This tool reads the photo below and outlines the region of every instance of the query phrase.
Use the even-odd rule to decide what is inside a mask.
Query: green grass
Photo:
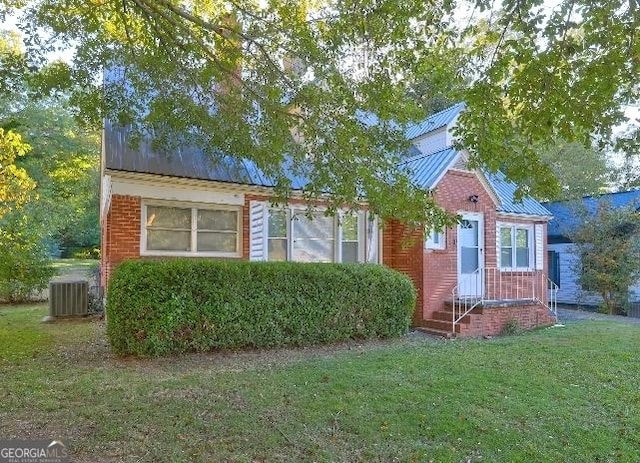
[[[151,462],[210,461],[259,462],[307,461],[540,462],[640,462],[640,326],[590,321],[498,339],[440,342],[414,335],[399,340],[303,349],[202,354],[151,360],[113,358],[104,342],[104,327],[98,322],[70,322],[45,326],[36,322],[45,312],[43,307],[0,308],[0,435],[4,437],[62,437],[77,461],[138,461]]]

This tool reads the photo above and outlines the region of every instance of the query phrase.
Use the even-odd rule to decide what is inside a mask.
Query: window
[[[528,269],[532,268],[533,257],[532,236],[532,228],[527,226],[507,225],[502,225],[499,227],[500,261],[500,267],[503,269]]]
[[[306,211],[286,208],[282,209],[270,209],[268,217],[267,259],[271,261],[332,262],[357,263],[365,261],[365,238],[367,234],[365,228],[365,218],[363,214],[353,213],[346,213],[327,217],[323,211],[314,211],[310,217]],[[377,262],[377,241],[368,236],[376,249],[370,249],[369,262]],[[375,220],[370,224],[377,231]]]
[[[341,255],[343,263],[354,263],[360,261],[359,250],[358,216],[350,214],[344,216],[341,221],[342,227],[342,242]]]
[[[180,251],[184,252],[191,251],[191,209],[187,208],[148,206],[146,223],[147,233],[147,249],[159,251]]]
[[[441,250],[446,248],[446,235],[445,231],[437,231],[434,229],[426,230],[425,249],[439,249]]]
[[[239,208],[220,206],[193,207],[153,204],[144,205],[144,225],[143,254],[172,255],[203,255],[237,257],[239,253],[240,240],[239,221]]]
[[[335,262],[335,218],[326,216],[320,212],[313,213],[310,218],[306,213],[299,213],[295,214],[292,224],[293,233],[292,260],[302,262]]]
[[[268,260],[273,261],[286,261],[288,258],[287,225],[287,219],[288,215],[286,210],[275,210],[273,209],[269,211],[268,236]]]

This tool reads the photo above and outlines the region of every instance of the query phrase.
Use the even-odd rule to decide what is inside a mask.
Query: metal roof
[[[451,123],[466,106],[465,103],[461,102],[454,105],[430,116],[423,121],[409,127],[405,132],[407,139],[411,140],[419,137],[427,133],[446,126]]]
[[[524,195],[520,201],[516,201],[516,195],[517,185],[507,179],[505,175],[501,172],[497,172],[493,173],[484,171],[483,173],[489,184],[496,194],[500,203],[496,209],[499,212],[515,214],[520,214],[542,216],[552,216],[552,213],[544,207],[541,203],[530,196]]]
[[[142,141],[136,149],[132,149],[128,141],[129,131],[125,128],[112,126],[108,121],[104,124],[105,165],[107,169],[231,183],[270,187],[275,186],[275,182],[262,172],[253,161],[223,154],[215,156],[195,148],[180,147],[171,153],[164,154],[153,149],[150,143]],[[415,186],[426,189],[432,189],[447,169],[454,163],[458,153],[452,146],[430,154],[422,154],[416,147],[411,147],[406,157],[398,167],[405,169]],[[497,211],[507,213],[550,216],[550,212],[537,201],[527,195],[519,202],[515,201],[515,192],[518,187],[501,173],[492,174],[485,173],[486,179],[500,201]],[[309,182],[302,175],[296,175],[284,166],[293,189],[301,190]],[[453,118],[465,105],[460,104],[433,116],[438,116],[438,124],[449,118]],[[452,112],[455,107],[457,112]]]
[[[574,228],[580,224],[585,213],[588,215],[594,215],[599,204],[606,202],[614,208],[633,207],[640,211],[640,189],[631,190],[605,194],[594,196],[587,196],[577,200],[551,202],[545,203],[545,207],[552,212],[554,219],[549,223],[548,230],[548,236],[563,237],[570,233]]]
[[[143,141],[133,150],[129,143],[129,132],[126,128],[113,126],[106,120],[104,135],[104,144],[105,165],[107,169],[169,176],[194,179],[224,182],[257,186],[274,187],[276,183],[262,172],[253,161],[238,158],[221,153],[217,155],[213,155],[192,147],[179,147],[170,153],[162,153],[153,149],[150,143]],[[301,189],[307,182],[303,177],[293,175],[289,170],[289,178],[294,189]]]
[[[454,147],[450,147],[430,154],[420,154],[410,158],[400,164],[400,168],[406,168],[410,178],[417,187],[425,189],[432,189],[437,181],[449,167],[458,154]]]

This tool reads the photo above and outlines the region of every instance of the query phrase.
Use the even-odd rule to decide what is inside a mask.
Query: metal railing
[[[475,308],[488,302],[503,302],[526,301],[538,303],[547,308],[553,315],[557,323],[557,298],[558,286],[548,278],[544,272],[537,270],[506,270],[493,267],[483,267],[466,276],[452,291],[452,326],[454,334],[457,324]]]

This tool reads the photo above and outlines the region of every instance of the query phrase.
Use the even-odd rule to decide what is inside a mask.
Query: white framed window
[[[293,208],[273,209],[268,210],[267,254],[266,259],[270,261],[279,261],[288,260],[302,262],[365,262],[365,222],[363,213],[340,213],[334,216],[326,216],[323,210],[316,210],[309,215],[307,210]],[[371,253],[374,257],[378,255]]]
[[[534,268],[534,248],[535,244],[533,232],[533,226],[529,225],[511,224],[500,223],[497,228],[499,235],[497,242],[499,243],[499,256],[500,268],[503,270],[530,270]]]
[[[201,256],[222,257],[240,257],[241,237],[241,208],[237,206],[179,203],[160,201],[148,202],[144,201],[142,207],[142,230],[141,255]]]
[[[364,250],[363,241],[361,238],[361,233],[362,225],[359,216],[355,214],[344,214],[340,219],[341,240],[340,255],[340,261],[344,263],[353,263],[362,262],[364,259]]]
[[[268,219],[268,241],[267,252],[268,260],[273,261],[286,261],[289,257],[289,248],[287,236],[289,235],[288,231],[289,227],[289,209],[270,209]]]
[[[445,230],[439,231],[432,228],[425,231],[425,248],[428,249],[444,250],[446,247],[446,234]]]

